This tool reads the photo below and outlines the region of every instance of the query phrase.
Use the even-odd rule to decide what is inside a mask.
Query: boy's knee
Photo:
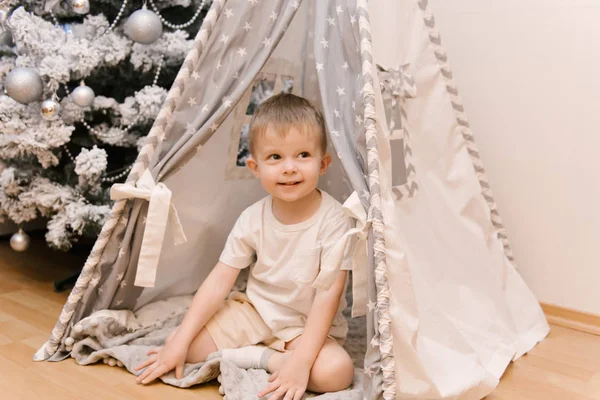
[[[339,352],[343,354],[336,354],[336,357],[331,357],[318,364],[317,368],[313,367],[311,377],[312,385],[308,385],[310,390],[318,392],[334,392],[347,389],[352,384],[354,377],[354,366],[352,361],[348,354],[344,352]]]

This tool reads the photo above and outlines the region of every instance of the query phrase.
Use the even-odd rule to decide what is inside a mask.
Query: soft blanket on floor
[[[86,365],[102,361],[108,364],[122,366],[132,373],[138,375],[134,368],[145,359],[147,351],[154,347],[163,345],[166,338],[181,322],[192,300],[192,296],[183,296],[155,302],[143,307],[134,313],[128,310],[101,310],[78,322],[72,330],[72,336],[65,341],[67,348],[78,364]],[[221,362],[219,357],[203,363],[185,365],[183,379],[176,379],[173,371],[160,378],[165,383],[179,387],[187,387],[209,381],[218,377],[221,385],[220,392],[229,400],[255,400],[257,392],[267,384],[268,375],[266,371],[256,369],[244,370],[226,361]],[[362,400],[362,370],[356,369],[354,385],[344,391],[317,395],[308,393],[304,396],[325,400]],[[346,348],[356,361],[354,365],[360,365],[362,359],[358,360],[364,353],[364,337],[360,340],[363,330],[350,328],[354,335],[349,335]]]

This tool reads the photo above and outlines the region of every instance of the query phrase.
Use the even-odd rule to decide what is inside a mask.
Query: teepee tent
[[[239,158],[251,114],[261,98],[284,90],[301,95],[323,108],[335,163],[321,181],[321,187],[338,199],[355,219],[357,240],[352,269],[353,314],[364,315],[367,332],[364,360],[364,398],[477,399],[492,392],[509,363],[520,357],[546,336],[549,329],[538,303],[516,271],[514,259],[460,100],[426,0],[303,0],[215,0],[130,174],[126,183],[112,188],[116,202],[49,339],[36,354],[34,359],[57,361],[69,356],[68,339],[75,323],[99,310],[137,310],[156,301],[194,293],[213,267],[240,211],[265,195]]]

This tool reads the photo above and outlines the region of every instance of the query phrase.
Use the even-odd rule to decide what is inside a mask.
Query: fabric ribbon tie
[[[371,220],[367,219],[367,215],[362,205],[358,194],[354,191],[347,200],[343,203],[342,207],[345,214],[356,221],[356,226],[348,231],[337,241],[332,250],[328,262],[324,266],[312,285],[315,289],[328,290],[334,282],[344,257],[345,252],[348,242],[354,235],[358,238],[353,248],[352,259],[352,272],[353,286],[352,291],[353,295],[352,314],[352,318],[362,316],[367,314],[367,276],[368,254],[368,236],[371,225]]]
[[[159,260],[168,222],[173,229],[173,237],[175,245],[184,244],[187,240],[185,235],[175,207],[171,202],[172,193],[164,183],[155,183],[150,170],[146,169],[135,185],[129,184],[116,184],[112,186],[110,195],[112,200],[133,199],[144,199],[149,201],[149,205],[137,269],[134,286],[143,287],[154,287]]]

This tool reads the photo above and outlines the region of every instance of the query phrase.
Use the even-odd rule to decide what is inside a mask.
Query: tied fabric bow
[[[404,102],[405,99],[415,98],[417,94],[416,84],[414,78],[407,72],[409,68],[409,63],[397,68],[390,68],[386,70],[382,67],[378,66],[381,90],[383,98],[390,110],[388,125],[390,131],[397,129],[403,129],[406,116],[403,110],[398,106],[398,102]]]
[[[353,292],[352,318],[367,315],[367,276],[368,254],[368,235],[371,224],[371,220],[367,219],[367,215],[360,201],[359,195],[354,191],[342,206],[345,214],[350,217],[356,220],[356,227],[348,231],[337,241],[332,250],[329,258],[319,274],[313,283],[312,287],[323,290],[329,289],[335,280],[338,271],[344,257],[346,247],[352,236],[356,236],[357,240],[353,249],[352,258],[352,273],[353,283],[352,294]]]
[[[172,225],[175,245],[183,244],[187,241],[176,210],[171,202],[172,192],[162,183],[155,182],[150,171],[146,169],[134,186],[130,184],[116,184],[111,187],[111,199],[116,200],[140,198],[149,201],[148,211],[134,286],[143,287],[154,287],[159,260],[166,231],[167,222]]]

